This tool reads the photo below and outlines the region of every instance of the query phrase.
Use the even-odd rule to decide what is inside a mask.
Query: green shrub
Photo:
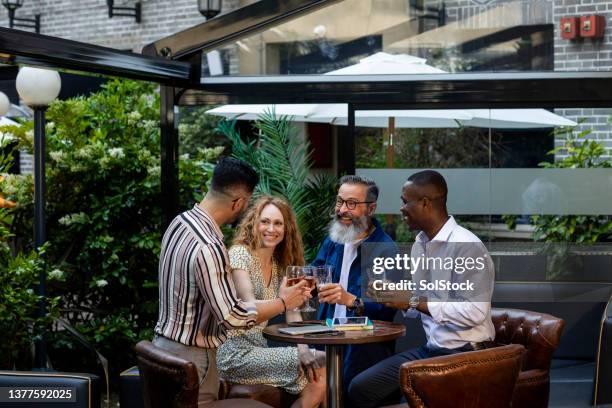
[[[594,243],[608,239],[612,234],[612,220],[609,215],[536,215],[530,216],[530,221],[535,227],[533,240],[552,243]],[[587,138],[593,130],[587,129],[577,132],[577,127],[563,127],[555,130],[553,134],[556,138],[564,137],[564,144],[547,152],[554,159],[549,162],[542,162],[538,165],[543,168],[612,168],[612,161],[604,159],[606,149],[603,144],[593,139]],[[518,215],[503,215],[503,219],[510,229],[515,229],[518,218]]]
[[[49,286],[50,294],[61,297],[62,315],[102,353],[109,358],[112,370],[117,371],[133,364],[132,347],[139,339],[151,337],[157,314],[157,269],[162,230],[162,213],[160,183],[159,95],[154,84],[131,81],[109,80],[100,91],[92,95],[53,103],[47,113],[47,227],[49,263],[63,274],[63,279]],[[183,209],[190,207],[205,193],[213,162],[222,149],[200,149],[195,154],[181,157],[179,165],[180,201]],[[22,238],[14,245],[25,247],[31,235],[32,194],[31,177],[11,176],[9,180],[11,196],[19,204],[13,211],[15,236]],[[72,364],[71,369],[83,369],[82,362],[71,350],[77,349],[77,342],[64,331],[58,331],[51,337],[58,350],[55,355],[67,357],[54,362],[58,368]],[[21,139],[21,147],[32,148],[31,124],[13,131]]]
[[[31,368],[30,351],[33,342],[50,329],[52,320],[58,313],[58,299],[51,297],[45,299],[45,306],[48,312],[46,316],[38,316],[39,306],[41,299],[36,291],[38,286],[40,274],[44,267],[43,258],[34,250],[14,251],[13,239],[14,235],[11,231],[14,221],[12,212],[6,208],[0,208],[0,331],[2,338],[0,345],[0,369],[11,369],[15,368],[26,369]],[[4,172],[10,163],[9,156],[0,156],[0,172]],[[57,273],[54,269],[49,275],[50,280],[59,278]],[[1,183],[0,191],[6,192],[6,178]],[[45,251],[43,247],[41,254]]]
[[[607,215],[535,215],[530,218],[535,227],[534,236],[535,241],[556,242],[594,243],[609,237],[612,233],[612,219]],[[564,144],[547,153],[555,156],[563,154],[561,159],[550,162],[543,162],[538,165],[544,168],[612,168],[612,162],[601,157],[606,154],[606,150],[602,143],[588,138],[592,130],[586,129],[576,133],[576,128],[561,128],[554,132],[556,137],[565,136]]]

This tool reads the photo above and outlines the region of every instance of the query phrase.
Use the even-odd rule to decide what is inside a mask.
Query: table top
[[[330,336],[322,335],[318,336],[294,335],[285,334],[278,331],[279,328],[287,327],[287,324],[276,324],[268,326],[263,330],[263,336],[271,340],[282,342],[301,344],[334,345],[363,344],[382,342],[397,339],[405,334],[405,326],[382,321],[373,320],[374,330],[360,330],[344,331],[345,336]]]

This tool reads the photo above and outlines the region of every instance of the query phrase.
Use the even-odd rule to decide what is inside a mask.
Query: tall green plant
[[[324,174],[311,176],[312,161],[310,157],[310,147],[308,141],[299,139],[296,129],[286,117],[277,117],[272,110],[261,115],[255,123],[255,128],[259,133],[259,138],[245,142],[236,128],[236,121],[222,121],[218,129],[230,140],[234,156],[245,161],[254,167],[260,176],[260,181],[254,195],[267,194],[278,195],[286,198],[294,210],[303,237],[306,260],[313,259],[325,235],[326,228],[337,187],[337,180],[335,176]]]

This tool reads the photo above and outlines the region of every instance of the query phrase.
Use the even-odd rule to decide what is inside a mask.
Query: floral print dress
[[[259,324],[248,330],[228,330],[228,340],[217,349],[217,366],[220,377],[237,384],[263,384],[281,388],[292,394],[298,394],[303,390],[307,383],[306,377],[300,373],[297,347],[268,347],[267,342],[262,333],[268,321]],[[230,264],[232,269],[242,269],[248,271],[252,283],[255,299],[260,300],[274,300],[277,295],[281,278],[277,262],[273,260],[271,277],[269,286],[265,285],[262,269],[258,258],[251,255],[246,247],[241,245],[235,245],[229,249]]]

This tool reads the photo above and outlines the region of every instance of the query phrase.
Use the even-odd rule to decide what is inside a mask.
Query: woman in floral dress
[[[277,298],[278,289],[283,278],[285,267],[289,265],[303,265],[304,261],[301,237],[296,222],[294,213],[285,201],[277,197],[265,196],[258,199],[248,211],[238,229],[233,245],[229,251],[233,279],[239,296],[246,301],[263,301]],[[318,407],[325,398],[326,381],[324,352],[309,349],[305,344],[294,347],[268,347],[266,339],[262,336],[262,331],[267,325],[266,321],[247,331],[239,330],[228,331],[228,340],[217,350],[217,363],[220,376],[234,383],[243,384],[264,384],[281,388],[292,394],[299,394],[300,398],[294,403],[293,407]],[[301,321],[300,312],[286,311],[287,321]]]

